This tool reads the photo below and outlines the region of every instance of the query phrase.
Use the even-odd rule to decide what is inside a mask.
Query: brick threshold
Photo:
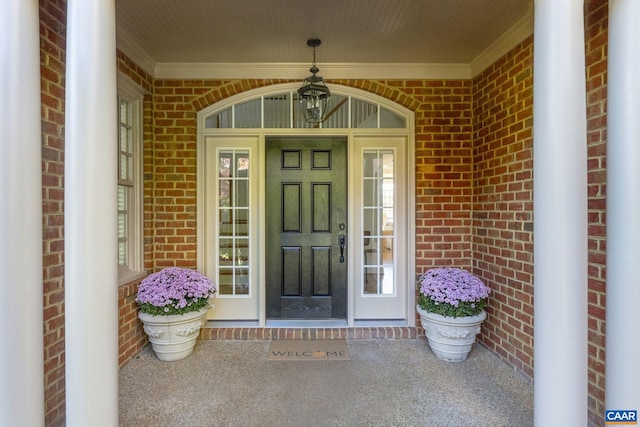
[[[365,339],[417,339],[424,336],[424,330],[420,327],[358,327],[316,328],[310,327],[280,328],[238,327],[205,327],[200,330],[199,340],[289,340],[342,339],[352,340]]]

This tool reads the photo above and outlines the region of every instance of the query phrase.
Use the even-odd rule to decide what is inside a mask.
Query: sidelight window
[[[250,237],[249,224],[250,194],[249,177],[249,152],[244,150],[220,150],[218,154],[217,194],[218,206],[218,230],[217,237],[218,275],[219,295],[250,295],[250,271],[249,242]]]
[[[370,295],[391,295],[395,293],[394,285],[394,213],[395,209],[394,186],[394,154],[393,150],[375,149],[373,150],[365,150],[363,154],[363,209],[362,213],[363,234],[362,239],[364,251],[364,282],[363,293]]]

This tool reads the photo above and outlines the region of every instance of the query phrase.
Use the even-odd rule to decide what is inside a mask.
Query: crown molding
[[[117,31],[116,40],[116,47],[120,50],[136,64],[153,77],[155,72],[156,61],[145,52],[139,44],[124,31]]]
[[[487,68],[508,52],[519,43],[534,33],[534,12],[531,10],[499,38],[486,49],[473,59],[469,65],[471,78],[476,76]]]
[[[243,79],[247,78],[276,79],[302,79],[309,75],[309,64],[291,63],[157,63],[153,75],[159,79]],[[319,63],[320,75],[327,80],[332,79],[465,79],[471,78],[471,70],[468,64],[434,64],[398,63]]]

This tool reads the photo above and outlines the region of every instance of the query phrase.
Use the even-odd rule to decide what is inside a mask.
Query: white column
[[[534,325],[534,422],[536,426],[587,426],[587,291],[588,287],[587,266],[587,165],[586,110],[583,0],[535,0],[534,61]]]
[[[66,425],[70,427],[99,426],[118,426],[118,337],[116,192],[117,188],[117,106],[115,26],[115,0],[69,0],[67,4],[66,94],[65,183],[65,311],[66,371]]]
[[[640,258],[640,81],[637,74],[640,67],[640,3],[636,0],[609,0],[608,88],[607,197],[607,284],[606,307],[606,350],[605,405],[608,410],[640,410],[640,312],[638,305],[640,298],[640,281],[638,273]]]
[[[2,133],[0,140],[0,283],[0,300],[2,304],[0,311],[0,339],[0,426],[44,426],[43,326],[42,231],[40,76],[39,23],[39,8],[37,0],[2,1],[0,5],[0,126]]]

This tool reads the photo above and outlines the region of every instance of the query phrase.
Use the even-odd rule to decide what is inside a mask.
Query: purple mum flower
[[[143,279],[139,285],[136,300],[143,312],[156,315],[163,315],[180,314],[193,311],[197,311],[209,305],[209,298],[213,297],[217,290],[215,286],[209,278],[195,270],[177,267],[170,267],[150,275]]]
[[[446,316],[457,317],[479,314],[483,310],[491,290],[477,277],[463,269],[446,267],[432,269],[423,274],[418,280],[419,302],[422,309]]]

